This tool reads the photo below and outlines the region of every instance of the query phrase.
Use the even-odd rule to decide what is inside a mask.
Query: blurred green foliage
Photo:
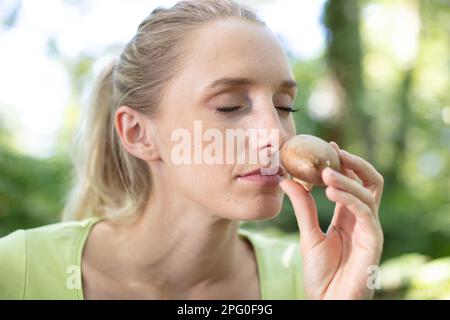
[[[381,268],[381,284],[382,290],[377,293],[377,297],[381,299],[396,299],[400,298],[413,299],[450,299],[450,257],[446,257],[433,260],[426,256],[420,254],[410,253],[389,260],[384,263]]]
[[[3,148],[0,151],[0,206],[0,234],[4,235],[18,228],[30,228],[53,222],[59,219],[60,212],[64,202],[64,198],[69,185],[69,177],[70,165],[65,157],[56,157],[48,159],[37,159],[27,156],[21,155]]]
[[[327,33],[327,46],[322,55],[310,60],[299,60],[291,56],[294,73],[301,86],[296,104],[300,110],[296,115],[297,130],[337,142],[342,147],[370,161],[385,178],[385,187],[380,214],[385,237],[382,271],[383,290],[378,293],[378,298],[450,299],[450,89],[450,3],[443,0],[414,1],[410,0],[330,0],[326,4],[323,16],[323,23]],[[0,127],[0,237],[18,228],[27,228],[58,221],[70,181],[70,163],[66,152],[77,119],[83,85],[92,79],[92,61],[97,58],[83,55],[72,61],[60,56],[53,40],[49,38],[49,53],[65,65],[73,83],[73,96],[67,108],[66,128],[61,132],[60,149],[56,156],[50,159],[38,159],[23,155],[18,147],[11,145],[10,134]],[[274,220],[255,223],[246,223],[248,228],[263,229],[279,235],[287,233],[294,237],[298,229],[290,202],[284,201],[281,214]],[[321,225],[325,230],[331,219],[333,206],[325,197],[324,190],[320,188],[312,191],[317,203]],[[403,28],[392,25],[392,20],[405,16]],[[17,14],[14,10],[14,15],[3,22],[10,29]],[[402,37],[410,37],[417,26],[417,36],[405,42]]]

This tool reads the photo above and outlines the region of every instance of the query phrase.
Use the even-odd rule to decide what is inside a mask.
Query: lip
[[[245,177],[258,174],[262,176],[261,171],[263,169],[268,169],[271,167],[260,167],[262,168],[255,169],[244,174],[237,176],[240,177]],[[275,175],[284,176],[286,173],[286,171],[280,166],[273,168],[274,173],[272,174],[263,174],[268,176],[271,175]]]
[[[278,168],[274,168],[274,174],[262,174],[261,171],[263,169],[269,169],[268,167],[264,167],[253,170],[246,173],[238,176],[238,179],[241,180],[252,183],[259,186],[268,186],[272,187],[277,186],[282,179],[286,172],[280,165]],[[267,173],[271,173],[270,171]]]

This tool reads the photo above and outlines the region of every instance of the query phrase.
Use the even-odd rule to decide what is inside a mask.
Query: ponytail
[[[116,216],[131,215],[137,202],[145,200],[134,197],[139,193],[133,192],[133,185],[147,185],[150,179],[145,173],[149,170],[143,161],[132,157],[127,153],[121,147],[114,125],[114,114],[115,108],[113,82],[116,63],[112,62],[106,67],[95,82],[91,97],[90,107],[80,125],[75,136],[75,148],[73,156],[75,171],[75,184],[70,194],[63,212],[63,219],[74,219],[79,220],[93,216],[106,216],[111,218]],[[140,178],[136,176],[126,168],[139,166],[141,174]],[[136,178],[142,180],[140,184],[136,182]]]

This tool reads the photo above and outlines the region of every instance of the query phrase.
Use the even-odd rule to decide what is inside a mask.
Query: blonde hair
[[[266,26],[252,10],[231,0],[194,0],[179,2],[170,8],[157,8],[141,22],[134,37],[126,44],[116,62],[110,64],[99,77],[92,93],[90,107],[76,134],[74,163],[75,171],[75,183],[66,203],[63,214],[64,219],[83,219],[91,216],[118,217],[130,216],[142,210],[149,199],[151,188],[151,173],[146,162],[129,154],[122,146],[114,125],[115,110],[122,105],[128,106],[145,115],[156,116],[158,103],[163,97],[167,84],[181,66],[186,52],[183,47],[191,31],[209,22],[229,18],[236,18]]]

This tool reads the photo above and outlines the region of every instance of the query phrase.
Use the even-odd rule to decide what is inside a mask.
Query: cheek
[[[283,128],[286,134],[287,138],[289,138],[295,135],[296,133],[296,129],[295,122],[293,116],[291,116],[288,118],[283,122],[282,121]]]
[[[240,219],[234,213],[236,208],[239,207],[240,197],[233,191],[233,178],[231,168],[226,166],[212,165],[183,165],[170,168],[171,180],[176,179],[177,183],[174,185],[183,196],[200,207],[216,215],[230,219]]]

